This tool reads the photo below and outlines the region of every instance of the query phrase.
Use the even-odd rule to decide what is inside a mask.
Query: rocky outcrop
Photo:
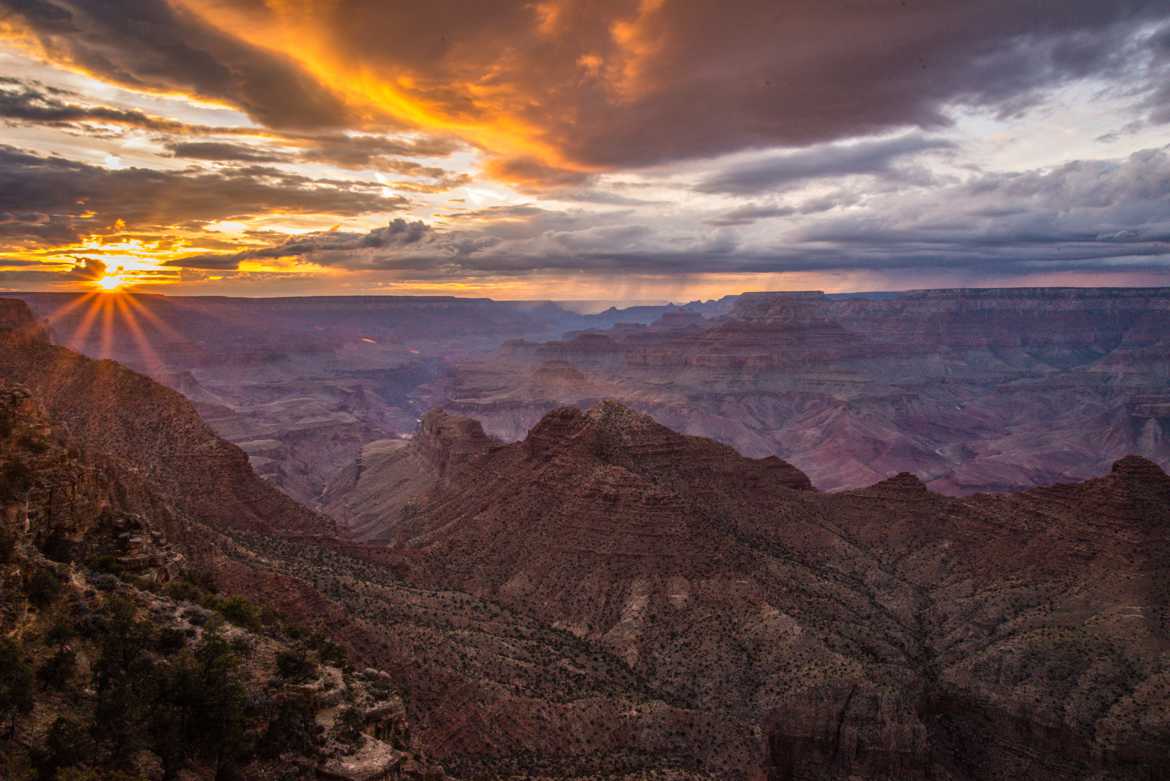
[[[1170,640],[1162,622],[1170,594],[1170,477],[1150,460],[1121,458],[1106,477],[1020,493],[952,499],[933,493],[915,475],[901,474],[864,489],[837,494],[815,493],[796,469],[775,459],[748,459],[717,443],[673,433],[644,415],[609,401],[588,410],[563,408],[546,415],[523,442],[490,449],[464,464],[457,480],[432,490],[394,530],[392,550],[419,562],[406,573],[418,586],[455,588],[533,615],[620,659],[668,702],[724,718],[724,727],[691,740],[702,768],[720,777],[946,779],[1094,777],[1141,780],[1150,767],[1167,771],[1154,746],[1170,742],[1164,687]],[[737,730],[751,723],[764,737],[749,748],[738,742]],[[642,739],[657,733],[645,721]]]

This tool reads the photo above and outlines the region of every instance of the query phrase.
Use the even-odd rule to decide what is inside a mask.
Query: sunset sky
[[[168,294],[268,295],[426,293],[545,299],[683,300],[755,289],[875,290],[965,285],[1170,285],[1170,2],[1115,1],[603,0],[377,2],[365,0],[0,0],[0,290],[85,289],[106,276]]]

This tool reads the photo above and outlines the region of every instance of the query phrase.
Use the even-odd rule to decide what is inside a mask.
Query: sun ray
[[[151,325],[161,332],[166,337],[179,342],[190,342],[188,338],[177,330],[156,313],[150,310],[146,303],[133,295],[127,295],[126,300],[127,304],[139,315]],[[168,299],[172,305],[176,305],[174,299]]]
[[[48,314],[46,318],[51,325],[57,321],[63,321],[66,317],[86,303],[98,294],[94,291],[88,291],[77,295],[69,301],[58,307]]]
[[[116,339],[115,329],[113,296],[102,296],[99,305],[101,309],[100,344],[99,357],[111,360],[114,356],[114,346]]]
[[[84,300],[88,301],[88,305],[85,309],[77,326],[67,341],[67,346],[78,351],[83,352],[91,330],[100,310],[100,303],[99,294],[94,293],[86,296]]]
[[[116,297],[115,306],[120,318],[135,344],[148,374],[160,372],[165,366],[140,324],[130,305],[131,295],[127,294]]]

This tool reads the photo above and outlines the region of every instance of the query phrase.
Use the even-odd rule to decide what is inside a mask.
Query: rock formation
[[[510,342],[490,358],[468,358],[424,395],[432,403],[480,420],[491,436],[517,441],[550,410],[565,403],[585,407],[613,397],[679,431],[718,439],[751,456],[776,455],[800,467],[819,489],[858,488],[904,471],[918,474],[932,489],[952,495],[1018,488],[1095,476],[1125,454],[1138,453],[1169,467],[1170,289],[1153,289],[1031,289],[922,291],[873,297],[832,297],[817,293],[749,293],[739,296],[728,314],[679,328],[670,322],[581,333],[551,342]]]
[[[3,568],[4,595],[24,593],[34,568],[52,569],[77,599],[105,611],[104,589],[133,598],[137,615],[198,636],[209,619],[256,649],[256,686],[280,664],[294,678],[305,665],[280,651],[305,642],[317,667],[280,695],[304,694],[325,705],[312,714],[329,737],[313,764],[277,763],[335,777],[436,778],[436,760],[456,778],[883,779],[1105,779],[1144,781],[1166,775],[1170,725],[1170,477],[1146,457],[1118,457],[1102,477],[1008,494],[940,496],[920,477],[903,470],[864,488],[834,493],[814,491],[804,473],[777,457],[749,458],[713,440],[680,434],[619,402],[552,409],[519,442],[494,442],[477,422],[432,412],[414,437],[381,444],[332,487],[328,502],[343,518],[337,526],[277,493],[253,473],[243,452],[215,437],[181,396],[109,361],[95,362],[50,344],[27,309],[0,301],[0,396],[15,423],[4,433],[5,525],[20,534],[18,564]],[[761,358],[750,317],[724,336],[689,321],[626,329],[648,340],[743,340],[741,352],[692,361],[684,371],[736,382],[794,357]],[[43,663],[42,624],[21,598],[4,611],[5,633],[21,632],[21,653]],[[797,344],[833,343],[836,326],[817,316]],[[812,307],[819,299],[805,296],[763,305],[765,334],[778,306]],[[1144,414],[1161,410],[1157,394],[1146,392],[1126,402]],[[609,349],[603,337],[590,342],[590,362],[613,364]],[[327,640],[342,647],[354,667],[338,666]],[[1156,349],[1135,335],[1134,345],[1156,366]],[[40,746],[46,723],[28,731]]]
[[[1120,459],[1105,478],[1013,494],[950,498],[930,492],[920,479],[904,473],[864,489],[835,494],[813,492],[803,474],[776,458],[749,459],[706,439],[682,436],[611,401],[584,412],[571,406],[548,413],[523,441],[502,447],[484,447],[476,426],[472,441],[452,452],[479,452],[423,497],[413,493],[411,512],[386,519],[394,549],[415,558],[408,577],[431,588],[454,588],[529,614],[621,659],[666,701],[692,713],[719,714],[722,728],[678,726],[696,761],[716,777],[827,778],[1147,778],[1151,768],[1163,773],[1170,730],[1168,605],[1170,601],[1170,476],[1139,456]],[[735,747],[736,725],[763,730],[762,744]],[[636,708],[628,726],[637,732],[641,716]]]

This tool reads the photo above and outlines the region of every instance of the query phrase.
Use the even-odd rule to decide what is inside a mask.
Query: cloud
[[[647,226],[631,211],[592,212],[552,210],[529,204],[453,212],[441,228],[400,219],[367,234],[332,232],[311,235],[229,257],[185,259],[174,264],[206,268],[232,268],[243,259],[297,256],[321,265],[351,270],[388,272],[407,279],[450,280],[543,273],[582,275],[668,275],[865,271],[901,274],[932,272],[972,279],[1059,272],[1141,271],[1170,277],[1170,147],[1145,150],[1118,160],[1073,162],[1053,168],[1016,173],[976,173],[967,180],[926,190],[898,191],[858,201],[847,191],[790,205],[761,202],[723,213],[715,225],[739,225],[774,217],[791,217],[796,222],[776,235],[753,236],[686,226]],[[844,212],[833,207],[843,203],[852,207]]]
[[[305,161],[326,163],[352,169],[381,168],[390,160],[400,157],[445,157],[459,149],[460,143],[448,136],[438,136],[406,139],[364,134],[323,133],[316,135],[287,136],[286,140],[294,143],[299,142],[307,147],[301,156]]]
[[[86,281],[91,281],[100,279],[105,276],[107,269],[107,265],[101,260],[91,258],[78,260],[68,274],[74,277]]]
[[[1135,65],[1164,56],[1164,36],[1149,36],[1151,26],[1170,20],[1165,0],[1134,0],[1123,3],[1069,0],[1058,9],[1012,0],[949,0],[909,6],[899,0],[854,4],[744,0],[732,8],[710,1],[643,3],[633,0],[560,0],[552,17],[547,6],[524,2],[396,4],[365,0],[342,3],[260,3],[253,0],[0,0],[11,12],[9,22],[55,58],[131,87],[185,92],[231,103],[271,127],[379,127],[392,123],[445,137],[456,136],[491,152],[490,173],[531,189],[585,185],[598,172],[716,156],[749,148],[802,147],[914,128],[931,130],[948,125],[954,107],[968,107],[1007,117],[1025,110],[1055,86],[1090,77],[1110,78],[1164,106],[1164,70]]]
[[[175,157],[220,162],[286,162],[290,159],[289,155],[278,153],[241,144],[226,142],[193,141],[189,142],[171,142],[166,145],[168,149]]]
[[[82,233],[121,220],[136,227],[169,227],[250,216],[274,211],[352,215],[395,211],[409,206],[405,198],[381,195],[381,185],[313,179],[258,165],[208,172],[195,170],[163,171],[139,168],[111,170],[58,157],[39,156],[12,147],[0,146],[0,216],[0,237],[57,241],[73,239]]]
[[[165,92],[185,92],[234,105],[271,127],[323,127],[344,125],[350,116],[343,102],[287,56],[264,50],[208,26],[178,3],[172,4],[163,0],[111,0],[95,3],[84,0],[2,0],[0,7],[7,7],[8,23],[21,26],[53,60],[70,64],[127,87]]]
[[[53,126],[72,126],[90,122],[131,126],[150,130],[175,131],[184,129],[180,123],[152,116],[137,110],[100,106],[84,105],[75,101],[80,96],[58,89],[50,88],[34,82],[25,82],[9,77],[0,77],[0,119]]]
[[[954,144],[941,139],[905,134],[896,138],[827,145],[789,153],[771,155],[739,163],[701,181],[696,187],[697,191],[709,193],[750,194],[783,189],[811,180],[856,175],[882,175],[888,178],[896,175],[895,164],[904,159],[926,152],[954,149]]]
[[[196,255],[169,261],[166,265],[184,268],[205,269],[235,269],[242,261],[291,257],[306,257],[321,260],[323,255],[408,247],[430,239],[433,235],[431,228],[421,221],[408,221],[397,217],[384,228],[379,228],[363,234],[338,231],[323,232],[287,240],[268,247],[223,255]]]

